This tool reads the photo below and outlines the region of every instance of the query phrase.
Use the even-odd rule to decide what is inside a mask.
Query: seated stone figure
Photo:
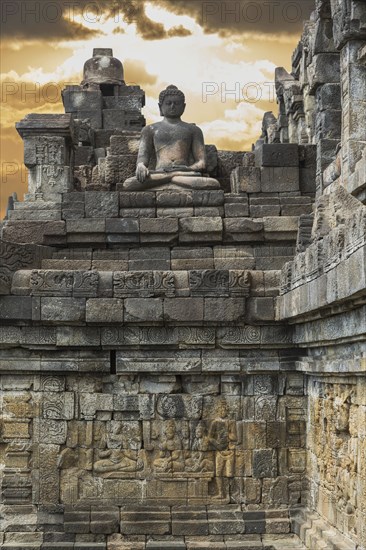
[[[164,117],[162,121],[149,125],[143,129],[141,137],[137,162],[136,176],[127,179],[123,185],[123,189],[131,191],[145,190],[171,184],[178,187],[192,189],[219,189],[220,185],[218,181],[205,175],[206,165],[204,140],[202,132],[195,124],[186,123],[180,119],[185,109],[185,95],[175,86],[171,85],[161,92],[159,96],[160,113]],[[149,170],[148,166],[153,157],[156,156],[156,165],[155,170]]]

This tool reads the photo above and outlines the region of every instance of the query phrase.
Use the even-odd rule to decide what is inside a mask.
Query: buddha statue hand
[[[136,169],[136,177],[139,183],[143,183],[148,177],[149,176],[149,172],[148,168],[143,164],[145,163],[139,162]]]

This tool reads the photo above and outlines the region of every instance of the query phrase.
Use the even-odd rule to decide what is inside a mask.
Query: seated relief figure
[[[116,423],[111,425],[109,432],[104,439],[103,449],[96,449],[96,459],[93,468],[95,473],[101,477],[110,478],[115,478],[124,477],[124,473],[136,472],[140,471],[144,468],[144,464],[137,452],[131,449],[122,449],[122,423]]]
[[[147,126],[142,131],[137,162],[136,176],[126,179],[123,185],[123,189],[130,191],[146,190],[168,184],[182,188],[191,189],[220,189],[220,184],[216,179],[208,177],[205,173],[206,165],[204,140],[202,131],[194,124],[184,122],[180,119],[186,107],[184,94],[176,86],[170,85],[160,93],[159,98],[160,114],[165,118],[161,121]],[[153,158],[156,157],[156,165],[155,170],[149,170],[148,166]]]

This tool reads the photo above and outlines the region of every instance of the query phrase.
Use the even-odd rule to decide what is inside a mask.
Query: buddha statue
[[[123,185],[124,190],[129,191],[145,190],[160,187],[165,188],[167,183],[171,187],[191,189],[220,189],[219,181],[205,174],[206,165],[204,139],[202,131],[194,124],[186,123],[180,119],[185,109],[185,96],[176,86],[170,85],[160,93],[159,98],[160,114],[164,117],[162,121],[146,126],[142,131],[137,162],[136,176],[126,179]],[[156,163],[155,170],[149,170],[149,163],[156,156]]]

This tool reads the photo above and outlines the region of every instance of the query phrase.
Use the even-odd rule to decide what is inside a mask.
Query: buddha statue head
[[[179,118],[183,113],[185,109],[185,94],[174,85],[169,85],[166,89],[160,92],[159,97],[159,107],[161,116],[166,116],[172,118]]]

